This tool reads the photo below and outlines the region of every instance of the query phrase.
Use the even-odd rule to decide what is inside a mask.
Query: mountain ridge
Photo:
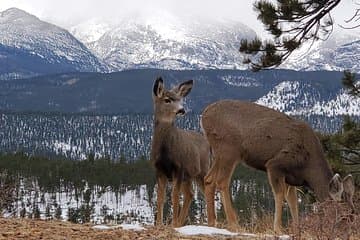
[[[239,22],[230,20],[186,19],[179,19],[165,12],[154,13],[150,18],[139,16],[125,19],[121,18],[111,23],[100,19],[92,19],[71,27],[67,30],[41,20],[35,16],[16,8],[11,8],[0,13],[0,56],[0,63],[3,67],[0,71],[0,80],[6,80],[16,78],[26,78],[41,75],[70,72],[114,72],[127,69],[137,69],[152,68],[188,70],[203,69],[248,69],[243,63],[244,56],[237,51],[242,38],[253,38],[257,35],[252,29]],[[292,55],[280,68],[308,71],[328,70],[335,71],[341,71],[349,69],[355,72],[360,72],[360,36],[356,30],[349,32],[343,29],[333,33],[326,42],[316,41],[311,49],[310,44],[306,44]]]
[[[0,109],[20,111],[42,111],[78,113],[87,112],[92,112],[100,114],[135,113],[152,113],[151,90],[154,79],[159,76],[163,76],[166,85],[171,87],[186,79],[192,79],[196,82],[192,93],[186,100],[188,110],[197,113],[201,112],[204,107],[217,100],[229,98],[256,102],[291,115],[323,115],[336,116],[348,114],[360,117],[360,102],[351,98],[343,89],[340,80],[343,72],[318,71],[314,72],[299,72],[291,70],[275,70],[257,73],[245,70],[174,70],[152,69],[138,69],[112,73],[80,73],[62,74],[42,76],[29,79],[22,79],[10,81],[0,81],[0,94],[7,97],[0,99]]]

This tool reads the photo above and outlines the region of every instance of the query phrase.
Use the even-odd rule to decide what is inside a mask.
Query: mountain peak
[[[102,64],[88,49],[66,30],[44,21],[24,11],[17,8],[11,8],[0,13],[0,66],[2,66],[0,73],[0,79],[7,79],[17,75],[16,78],[34,76],[41,74],[45,74],[62,72],[83,71],[91,72],[104,70]]]
[[[0,22],[13,21],[20,19],[28,19],[39,20],[37,17],[23,10],[13,7],[15,8],[10,8],[2,12],[0,12]]]

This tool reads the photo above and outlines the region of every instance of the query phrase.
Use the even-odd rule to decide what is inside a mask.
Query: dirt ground
[[[97,240],[118,239],[129,240],[136,239],[140,240],[145,239],[170,239],[187,240],[224,239],[255,239],[253,238],[241,237],[240,236],[232,238],[228,236],[182,236],[170,227],[149,227],[145,230],[142,231],[126,230],[119,228],[108,230],[101,230],[92,228],[93,225],[87,224],[82,225],[59,221],[51,221],[28,219],[6,218],[0,218],[0,240],[7,239],[27,239],[25,240],[53,239],[57,240],[64,239],[93,239]],[[264,238],[255,238],[256,239],[266,239]]]

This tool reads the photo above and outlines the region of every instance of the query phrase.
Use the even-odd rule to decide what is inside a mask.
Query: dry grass
[[[356,209],[354,213],[349,206],[345,203],[341,203],[329,200],[317,205],[315,211],[301,218],[299,226],[297,233],[298,239],[315,239],[319,240],[326,239],[360,239],[360,217],[359,213],[360,201],[360,194],[357,194],[354,199],[355,209]]]
[[[284,228],[282,232],[289,235],[294,239],[300,239],[329,240],[336,239],[351,240],[360,239],[360,193],[358,193],[354,198],[354,202],[356,210],[354,213],[346,203],[342,203],[328,200],[322,203],[317,203],[315,211],[304,216],[300,217],[300,221],[299,226],[294,226],[289,223],[290,228]],[[240,227],[241,231],[254,233],[262,235],[269,234],[274,234],[273,230],[273,214],[264,214],[251,224],[242,224]],[[225,227],[225,225],[221,227]]]
[[[354,200],[356,210],[354,213],[346,203],[341,203],[333,201],[324,201],[326,202],[316,204],[316,210],[300,218],[299,227],[290,225],[288,229],[283,228],[283,233],[292,236],[293,239],[302,239],[327,240],[338,239],[347,240],[360,239],[360,217],[359,213],[360,197],[359,193]],[[273,228],[273,214],[266,214],[257,220],[256,224],[251,227],[246,227],[246,231],[261,234],[273,234],[272,230]]]
[[[341,203],[333,201],[326,201],[322,203],[317,205],[317,210],[313,213],[309,214],[301,219],[300,223],[299,230],[296,235],[297,235],[299,239],[315,239],[319,240],[332,239],[360,239],[360,218],[359,214],[354,213],[345,203]]]

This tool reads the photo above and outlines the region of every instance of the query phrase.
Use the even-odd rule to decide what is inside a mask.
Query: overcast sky
[[[0,0],[0,12],[11,7],[17,7],[33,14],[44,20],[66,28],[92,18],[117,18],[120,16],[136,14],[150,14],[155,9],[161,9],[176,15],[190,15],[204,17],[229,19],[238,20],[251,27],[258,33],[262,32],[263,28],[257,19],[252,6],[255,0],[221,0],[217,1],[211,0],[100,0],[8,0]],[[347,19],[351,17],[354,12],[356,7],[355,0],[342,0],[341,4],[335,10],[334,15],[337,23],[342,23]]]

